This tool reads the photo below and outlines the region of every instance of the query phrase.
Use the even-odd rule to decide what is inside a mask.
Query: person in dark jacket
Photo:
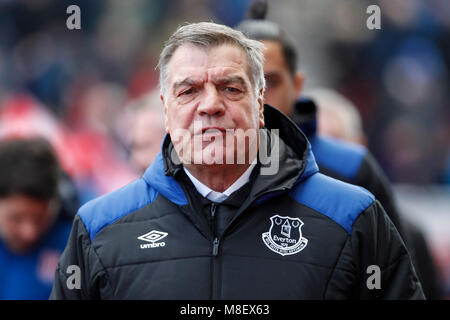
[[[298,52],[294,42],[284,29],[280,28],[276,23],[264,19],[267,12],[267,4],[260,2],[255,2],[249,10],[249,19],[242,22],[236,28],[244,33],[248,37],[263,42],[265,46],[264,53],[265,58],[264,69],[266,80],[266,86],[264,102],[275,107],[291,118],[307,136],[312,146],[317,162],[322,173],[343,181],[362,186],[374,194],[383,206],[399,232],[403,234],[403,229],[399,215],[396,209],[390,186],[388,180],[378,164],[368,149],[359,145],[349,143],[339,140],[317,135],[317,109],[314,101],[306,97],[299,98],[303,87],[304,75],[297,70],[298,58]]]
[[[318,130],[319,134],[337,138],[362,144],[368,140],[361,125],[362,122],[357,108],[348,100],[333,90],[325,88],[316,88],[308,91],[307,95],[315,101],[318,108]],[[434,300],[444,299],[442,283],[442,279],[434,260],[425,236],[419,225],[414,222],[406,215],[402,215],[402,224],[405,236],[405,241],[424,292],[427,299]]]
[[[262,43],[246,38],[241,32],[213,23],[186,24],[173,34],[162,51],[159,62],[161,94],[167,134],[162,145],[162,150],[143,177],[116,191],[85,204],[76,215],[68,244],[59,262],[50,299],[396,299],[423,299],[423,293],[401,237],[377,200],[365,189],[336,180],[319,173],[309,142],[296,125],[278,110],[263,104],[264,81]]]
[[[250,38],[264,42],[265,47],[264,52],[265,60],[264,69],[266,80],[265,102],[275,107],[291,118],[301,129],[306,135],[312,147],[320,172],[337,179],[353,184],[361,186],[370,191],[381,203],[411,252],[415,253],[415,241],[411,241],[412,233],[410,224],[403,221],[397,207],[389,181],[381,168],[369,150],[364,146],[334,138],[317,135],[317,108],[314,100],[307,96],[299,98],[303,86],[304,76],[297,69],[298,52],[294,42],[286,32],[275,23],[264,19],[267,12],[267,3],[255,2],[249,10],[249,19],[242,22],[236,28]],[[425,273],[432,268],[432,260],[421,264],[414,260],[416,268],[418,268],[419,278],[427,282],[426,288],[436,288],[436,274],[432,275]],[[439,299],[440,295],[438,289],[431,289],[426,291],[430,298]],[[425,264],[429,264],[429,268],[420,268]]]

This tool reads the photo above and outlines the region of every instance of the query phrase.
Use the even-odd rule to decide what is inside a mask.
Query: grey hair
[[[261,88],[263,95],[265,87],[265,81],[263,68],[264,60],[264,56],[261,50],[265,47],[261,42],[247,38],[243,33],[226,26],[209,22],[195,23],[189,24],[179,27],[166,43],[161,53],[157,67],[160,72],[159,81],[161,94],[165,97],[167,92],[168,70],[168,65],[173,55],[178,48],[185,44],[191,44],[197,47],[208,49],[224,44],[231,44],[240,48],[245,52],[250,70],[252,79],[251,80],[256,92],[256,96],[259,97]]]
[[[313,88],[305,91],[304,95],[312,99],[316,104],[319,109],[323,109],[325,111],[330,111],[335,112],[335,115],[340,118],[344,124],[345,132],[342,132],[348,140],[358,140],[364,138],[364,132],[361,117],[357,107],[348,99],[337,91],[326,88]]]

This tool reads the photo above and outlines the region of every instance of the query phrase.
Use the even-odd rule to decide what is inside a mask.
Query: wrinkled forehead
[[[169,63],[168,73],[168,82],[170,86],[190,78],[194,78],[198,81],[211,81],[215,78],[220,77],[225,77],[240,76],[244,78],[252,84],[250,67],[248,61],[245,51],[237,45],[225,43],[216,46],[208,47],[197,46],[189,43],[180,46],[174,53]]]

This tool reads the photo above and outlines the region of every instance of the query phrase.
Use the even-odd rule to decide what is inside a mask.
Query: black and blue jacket
[[[321,172],[333,178],[363,187],[372,193],[381,204],[401,235],[406,244],[427,299],[442,299],[442,291],[438,272],[428,249],[421,230],[415,225],[402,217],[399,211],[388,179],[374,157],[366,147],[356,144],[332,138],[317,135],[317,108],[314,102],[307,98],[303,98],[294,105],[292,118],[305,134],[311,144],[316,160]]]
[[[421,299],[423,294],[402,239],[381,206],[368,191],[320,174],[307,139],[294,123],[274,108],[265,106],[266,128],[262,129],[261,148],[275,153],[274,142],[279,135],[279,171],[272,175],[261,175],[264,165],[258,164],[253,171],[249,182],[222,203],[212,203],[197,193],[179,164],[171,160],[173,146],[168,135],[164,140],[161,153],[142,177],[121,189],[89,202],[80,209],[75,219],[68,244],[59,262],[51,299],[346,299]],[[79,286],[74,287],[71,265],[78,266],[81,272]],[[278,135],[271,129],[279,129]]]
[[[293,121],[297,124],[306,135],[311,144],[316,160],[321,172],[333,178],[363,187],[372,193],[381,203],[383,207],[402,236],[403,234],[403,226],[388,179],[379,165],[369,150],[364,146],[330,137],[326,137],[317,135],[317,108],[314,102],[307,98],[303,98],[294,105],[292,117]]]

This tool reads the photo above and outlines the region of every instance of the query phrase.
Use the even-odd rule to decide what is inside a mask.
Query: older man
[[[211,23],[199,23],[182,26],[170,38],[160,57],[160,84],[167,134],[161,152],[142,178],[117,191],[82,206],[75,220],[70,240],[60,261],[51,299],[271,299],[422,298],[423,294],[402,241],[380,205],[370,193],[361,188],[343,183],[320,174],[304,134],[286,117],[276,109],[263,105],[264,83],[262,45],[227,27]]]

